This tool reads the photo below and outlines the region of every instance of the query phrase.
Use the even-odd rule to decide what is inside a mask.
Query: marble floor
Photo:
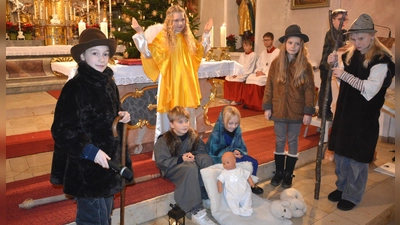
[[[293,186],[303,194],[308,208],[306,215],[300,218],[292,218],[291,220],[295,225],[306,224],[334,224],[341,225],[382,224],[394,225],[395,179],[393,177],[380,173],[374,171],[375,168],[388,162],[390,162],[394,154],[395,145],[393,144],[378,142],[376,160],[370,164],[367,186],[363,200],[355,209],[346,212],[337,209],[336,204],[331,202],[327,199],[327,195],[335,189],[335,183],[336,177],[334,171],[335,167],[334,162],[327,159],[322,160],[322,169],[321,186],[318,200],[314,198],[315,176],[315,161],[296,168],[295,175]],[[49,130],[52,123],[54,107],[56,100],[46,92],[40,92],[36,93],[20,94],[6,96],[6,107],[7,111],[6,120],[6,136],[46,130]],[[43,153],[39,154],[16,158],[6,159],[6,183],[29,178],[49,173],[51,166],[52,153]],[[244,131],[252,130],[267,126],[274,125],[264,120],[262,115],[244,118],[241,125]],[[280,194],[283,189],[280,187],[275,188],[269,184],[269,179],[260,181],[258,185],[264,189],[264,194],[261,196],[271,201],[278,199]],[[140,225],[159,225],[168,223],[166,215],[144,223],[140,223]],[[222,104],[217,98],[213,103],[214,106]],[[195,224],[189,220],[186,224],[190,225]]]

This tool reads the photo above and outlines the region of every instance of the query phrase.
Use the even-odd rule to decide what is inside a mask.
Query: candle
[[[71,21],[73,19],[72,12],[72,7],[70,5],[69,12]]]
[[[98,0],[98,12],[100,15],[100,0]]]
[[[105,18],[104,20],[103,18],[103,22],[100,23],[100,30],[104,33],[107,38],[108,38],[108,25]]]
[[[89,15],[89,0],[87,0],[87,12]]]
[[[86,28],[86,24],[81,20],[78,24],[78,30],[80,36],[81,34]]]
[[[226,47],[226,28],[224,23],[220,28],[220,46],[222,47]]]
[[[214,36],[213,32],[214,34],[213,30],[214,32],[214,28],[213,25],[209,33],[210,37],[210,46],[213,47],[214,47]]]
[[[112,11],[112,7],[111,0],[109,0],[109,13],[111,17]]]
[[[46,6],[45,11],[45,18],[47,21],[48,17],[48,10]]]
[[[65,21],[69,20],[68,19],[68,14],[67,7],[63,8],[65,9],[65,13],[64,11],[65,15],[64,13]]]
[[[74,6],[73,11],[73,21],[75,21],[75,18],[76,10]]]
[[[41,3],[39,6],[39,19],[42,20],[43,18],[43,10],[41,6]]]
[[[36,5],[34,5],[34,18],[37,19],[37,14]]]

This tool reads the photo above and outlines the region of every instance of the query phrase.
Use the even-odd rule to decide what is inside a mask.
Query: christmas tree
[[[163,24],[166,14],[166,10],[173,4],[179,4],[187,10],[185,6],[191,0],[185,1],[157,0],[136,0],[132,1],[126,1],[121,7],[121,16],[117,19],[113,19],[113,33],[118,42],[126,46],[126,52],[128,52],[130,58],[140,58],[140,52],[136,48],[134,43],[132,37],[135,33],[131,26],[131,21],[132,17],[136,18],[139,24],[145,29],[150,26],[159,23]],[[198,14],[194,12],[188,11],[187,12],[191,29],[193,33],[198,29],[199,23]]]

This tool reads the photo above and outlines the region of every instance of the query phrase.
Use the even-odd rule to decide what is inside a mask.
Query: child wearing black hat
[[[302,33],[300,27],[295,24],[290,26],[285,30],[285,35],[279,38],[281,44],[279,55],[272,61],[269,72],[265,88],[262,107],[265,111],[265,119],[274,121],[274,130],[276,137],[276,148],[274,154],[276,169],[275,174],[271,181],[271,185],[276,186],[282,183],[282,188],[288,188],[292,186],[293,171],[298,157],[298,137],[302,123],[306,125],[310,124],[311,120],[311,116],[314,112],[314,77],[312,67],[307,57],[308,52],[304,44],[309,41],[308,36]],[[285,152],[286,141],[288,142],[289,150]]]
[[[76,224],[111,224],[111,216],[114,204],[114,194],[122,190],[124,181],[121,176],[109,169],[108,159],[121,163],[121,150],[122,124],[117,125],[120,134],[116,139],[113,135],[112,128],[114,119],[118,116],[122,116],[121,122],[126,123],[130,122],[130,113],[122,111],[117,87],[113,79],[113,71],[107,65],[110,58],[115,53],[117,44],[114,40],[108,39],[98,28],[88,28],[81,33],[78,45],[71,47],[71,55],[78,64],[77,74],[64,85],[55,109],[54,119],[51,130],[55,143],[50,181],[52,184],[63,185],[64,193],[75,197],[77,202]],[[126,159],[126,166],[131,170],[132,164],[128,155]]]

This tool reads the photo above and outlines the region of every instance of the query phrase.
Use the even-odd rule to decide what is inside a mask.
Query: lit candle
[[[226,47],[226,28],[224,23],[220,28],[220,46],[222,47]]]
[[[100,30],[104,33],[107,38],[108,38],[108,25],[105,18],[104,17],[103,22],[100,23]]]
[[[80,36],[81,34],[86,28],[86,24],[81,20],[78,24],[78,30]]]
[[[209,33],[210,37],[210,46],[213,47],[214,47],[214,37],[213,30],[214,32],[214,28],[213,25]]]
[[[112,11],[112,7],[111,0],[109,0],[109,13],[111,17]]]

